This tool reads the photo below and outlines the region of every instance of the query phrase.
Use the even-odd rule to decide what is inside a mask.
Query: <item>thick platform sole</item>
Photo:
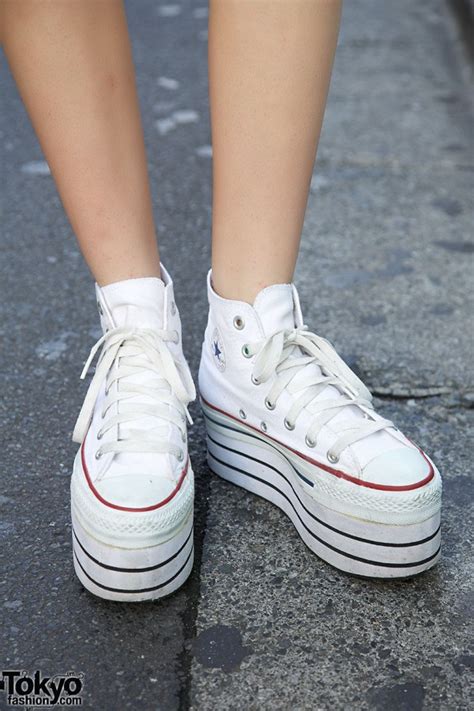
[[[83,586],[94,595],[108,600],[134,602],[155,600],[169,595],[174,592],[186,581],[192,570],[194,553],[193,540],[193,517],[192,513],[177,534],[162,544],[143,548],[129,548],[115,547],[99,541],[84,528],[73,511],[72,517],[73,533],[73,554],[75,571]]]
[[[320,504],[303,490],[287,462],[276,452],[258,438],[235,429],[235,424],[231,421],[225,424],[203,405],[207,431],[208,461],[210,469],[219,476],[273,503],[286,513],[294,525],[300,536],[313,553],[331,565],[350,574],[376,578],[400,578],[411,577],[427,570],[437,563],[440,550],[440,511],[419,523],[404,525],[389,525],[367,521],[340,513]]]

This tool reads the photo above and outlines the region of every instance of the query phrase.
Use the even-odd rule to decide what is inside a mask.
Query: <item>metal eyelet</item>
[[[242,348],[242,353],[245,358],[250,358],[252,355],[249,348],[248,344],[244,344],[244,345]]]
[[[327,455],[327,459],[332,463],[334,464],[338,462],[339,460],[339,456],[337,456],[328,451]]]
[[[102,457],[102,452],[100,449],[96,451],[95,455],[95,459],[98,460]]]
[[[284,424],[285,428],[291,431],[295,429],[295,425],[292,423],[290,423],[285,417],[284,422]]]
[[[103,435],[103,434],[102,430],[100,430],[98,431],[96,436],[98,440],[102,439]]]
[[[310,438],[306,435],[305,438],[305,444],[310,448],[314,448],[316,444],[316,440],[314,440]]]
[[[267,425],[263,420],[260,425],[260,426],[262,430],[262,431],[267,432]]]
[[[184,460],[184,452],[181,450],[178,455],[178,461],[181,462]]]
[[[257,377],[256,379],[252,373],[251,379],[252,383],[257,386],[260,385],[260,381],[261,382]]]
[[[274,410],[275,408],[275,403],[271,402],[268,398],[265,398],[265,406],[266,406],[268,410]]]
[[[235,316],[233,320],[233,324],[234,326],[237,330],[241,330],[245,327],[245,323],[241,316]]]
[[[242,409],[240,409],[239,412],[239,414],[242,419],[246,419],[247,417],[247,416],[244,410]]]

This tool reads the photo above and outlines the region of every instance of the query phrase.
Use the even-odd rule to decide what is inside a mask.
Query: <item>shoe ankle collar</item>
[[[215,313],[225,314],[225,318],[232,324],[235,317],[241,317],[245,320],[256,321],[262,336],[268,336],[281,328],[299,327],[303,325],[303,318],[298,293],[294,284],[276,284],[263,288],[257,295],[253,304],[243,301],[227,299],[219,295],[214,289],[212,283],[212,270],[209,270],[207,278],[207,287],[210,309]]]
[[[95,286],[97,305],[103,332],[124,325],[132,327],[136,324],[137,327],[170,328],[170,322],[175,322],[179,318],[174,298],[173,282],[167,270],[161,265],[161,278],[153,277],[124,280],[101,288],[96,282]],[[172,326],[176,328],[176,323]]]

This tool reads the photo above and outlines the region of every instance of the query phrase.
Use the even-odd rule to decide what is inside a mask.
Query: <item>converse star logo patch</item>
[[[224,348],[220,335],[217,329],[215,329],[212,336],[211,345],[213,360],[216,366],[220,371],[224,371],[226,364]]]

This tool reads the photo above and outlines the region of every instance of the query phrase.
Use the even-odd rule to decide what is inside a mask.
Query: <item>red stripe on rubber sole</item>
[[[434,468],[422,450],[418,446],[417,448],[429,466],[429,474],[422,480],[414,484],[399,486],[385,485],[363,481],[344,472],[312,459],[308,456],[292,448],[267,434],[263,438],[261,432],[255,427],[246,423],[242,423],[238,418],[215,406],[210,403],[201,395],[201,399],[209,408],[222,414],[239,423],[240,427],[251,429],[258,433],[261,439],[265,442],[265,437],[284,447],[304,460],[334,476],[348,481],[354,484],[377,490],[397,492],[403,492],[417,489],[422,487],[429,483],[434,477]]]

